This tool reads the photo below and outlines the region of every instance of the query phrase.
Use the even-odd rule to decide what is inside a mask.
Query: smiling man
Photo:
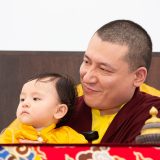
[[[160,98],[139,91],[139,88],[146,78],[148,70],[150,66],[152,54],[152,44],[151,39],[147,32],[139,25],[129,20],[117,20],[106,24],[97,30],[91,39],[84,55],[84,58],[80,68],[80,77],[84,95],[80,96],[77,102],[77,110],[73,115],[69,124],[73,128],[80,132],[88,130],[97,130],[99,134],[99,138],[92,143],[135,143],[135,137],[140,134],[141,128],[143,127],[145,120],[149,118],[149,111],[152,106],[156,106],[159,111],[160,107]]]

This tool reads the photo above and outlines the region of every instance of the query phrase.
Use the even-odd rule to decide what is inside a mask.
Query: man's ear
[[[144,67],[139,67],[135,72],[134,86],[137,87],[138,87],[146,80],[147,74],[147,69]]]
[[[57,107],[56,111],[54,115],[54,118],[58,120],[64,117],[68,111],[68,108],[66,104],[59,104]]]

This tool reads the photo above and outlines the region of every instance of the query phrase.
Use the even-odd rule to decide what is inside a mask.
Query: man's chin
[[[92,108],[98,108],[96,107],[97,105],[96,104],[98,103],[95,103],[95,98],[89,98],[88,96],[84,96],[84,100],[87,105]]]

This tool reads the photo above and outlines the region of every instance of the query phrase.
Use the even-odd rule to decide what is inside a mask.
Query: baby
[[[19,143],[25,140],[29,140],[41,143],[69,144],[84,143],[88,143],[88,142],[83,135],[78,133],[71,128],[67,126],[63,126],[62,125],[70,116],[72,112],[75,102],[76,96],[75,85],[69,77],[65,76],[55,73],[50,73],[46,74],[41,74],[25,83],[22,88],[20,95],[20,99],[16,114],[18,118],[10,124],[3,132],[0,136],[0,144],[13,143]],[[62,127],[56,127],[60,124]]]

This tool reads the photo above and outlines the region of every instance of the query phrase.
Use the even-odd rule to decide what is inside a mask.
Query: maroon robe
[[[145,121],[149,118],[150,118],[149,111],[153,105],[154,106],[159,110],[160,113],[160,98],[155,96],[150,95],[143,92],[140,92],[138,88],[137,88],[134,95],[130,101],[124,105],[120,111],[117,114],[111,123],[101,141],[101,143],[121,144],[130,143],[134,143],[135,139],[136,136],[139,135]],[[92,117],[91,108],[86,105],[82,96],[78,99],[76,107],[75,112],[71,118],[70,122],[66,124],[79,132],[88,131],[92,130],[91,129],[92,123]]]

